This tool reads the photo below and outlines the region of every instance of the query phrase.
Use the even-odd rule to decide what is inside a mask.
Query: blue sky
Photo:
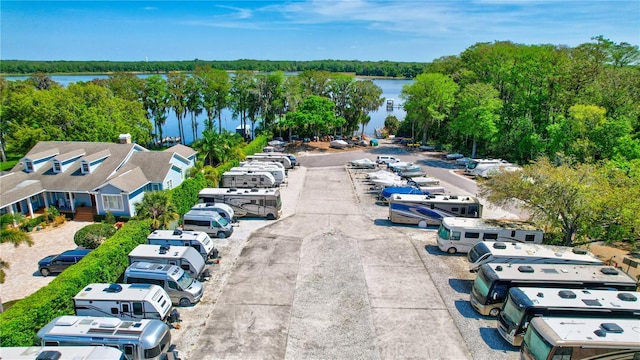
[[[375,1],[371,0],[257,1],[16,1],[2,0],[0,7],[0,59],[49,60],[111,60],[115,61],[162,60],[225,60],[248,59],[275,60],[380,60],[429,62],[442,56],[457,55],[475,43],[505,40],[525,44],[549,44],[574,46],[591,41],[592,36],[602,35],[615,42],[640,43],[640,0],[583,1],[579,0],[433,0]]]

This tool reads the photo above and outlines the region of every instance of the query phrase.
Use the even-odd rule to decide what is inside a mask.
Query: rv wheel
[[[498,308],[492,308],[489,313],[489,315],[493,317],[497,317],[499,315],[500,311],[500,309]]]
[[[449,254],[455,254],[457,252],[456,249],[457,248],[452,247],[448,249],[447,252]]]
[[[41,270],[40,268],[40,273],[45,277],[51,274],[50,270],[46,268],[42,268]]]
[[[270,220],[274,220],[275,218],[275,217],[272,213],[268,213],[270,214],[267,214],[267,219]]]
[[[179,300],[179,305],[183,307],[187,307],[187,306],[191,305],[191,303],[188,298],[184,298],[184,297]]]
[[[217,235],[219,239],[224,239],[226,237],[225,233],[221,231],[220,233],[219,231]]]

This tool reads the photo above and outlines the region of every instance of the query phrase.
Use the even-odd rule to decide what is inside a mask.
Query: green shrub
[[[116,223],[116,219],[112,212],[108,210],[105,216],[104,222],[108,224],[114,224]]]
[[[0,332],[2,339],[2,346],[28,346],[37,345],[36,332],[58,315],[74,315],[73,298],[82,288],[90,283],[113,283],[119,279],[128,265],[128,253],[138,245],[146,242],[146,238],[150,232],[150,221],[130,221],[98,248],[85,257],[77,264],[70,267],[54,279],[50,284],[16,303],[3,313],[0,313]]]
[[[106,223],[97,223],[88,225],[80,229],[75,233],[74,238],[74,243],[78,246],[90,249],[95,249],[107,239],[111,237],[117,231],[116,227],[112,224]]]

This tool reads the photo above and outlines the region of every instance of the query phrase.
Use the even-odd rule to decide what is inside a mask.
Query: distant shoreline
[[[151,72],[123,71],[121,72],[64,72],[44,73],[46,76],[97,76],[101,75],[106,76],[112,75],[118,73],[128,73],[136,75],[151,75],[158,74],[163,75],[170,72],[191,73],[194,71],[173,71]],[[333,74],[341,74],[350,75],[358,78],[376,80],[376,79],[385,80],[412,80],[411,78],[403,77],[380,76],[366,75],[356,75],[355,73],[347,72],[330,72]],[[33,73],[28,74],[22,73],[0,73],[0,77],[29,77],[33,75]],[[228,73],[233,73],[240,70],[227,70]],[[264,73],[261,71],[252,71],[255,73]]]

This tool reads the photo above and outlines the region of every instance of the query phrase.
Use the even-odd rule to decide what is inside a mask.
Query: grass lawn
[[[0,162],[0,171],[8,171],[12,169],[18,162],[22,157],[22,155],[11,153],[6,153],[7,158],[7,162]]]

